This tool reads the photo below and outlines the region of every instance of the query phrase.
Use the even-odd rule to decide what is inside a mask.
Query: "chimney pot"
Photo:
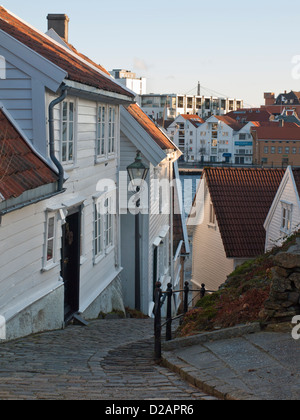
[[[48,14],[47,18],[48,20],[48,30],[52,29],[62,38],[67,42],[68,42],[69,22],[69,17],[65,14]]]

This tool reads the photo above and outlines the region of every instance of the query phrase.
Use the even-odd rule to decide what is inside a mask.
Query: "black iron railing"
[[[166,325],[166,341],[172,341],[172,324],[174,320],[179,319],[184,317],[189,310],[190,306],[195,299],[199,300],[203,298],[207,293],[213,293],[213,291],[207,291],[204,284],[201,285],[201,289],[193,290],[195,289],[190,289],[189,283],[186,282],[183,290],[173,290],[173,285],[169,283],[165,292],[161,290],[162,284],[158,282],[156,285],[154,296],[155,297],[154,316],[155,349],[155,360],[161,360],[162,352],[162,328]],[[177,316],[172,317],[172,308],[173,296],[177,293],[183,293],[183,313]],[[164,304],[167,299],[167,309],[166,320],[162,325],[162,307]],[[196,294],[190,302],[189,300],[189,295],[191,292]]]

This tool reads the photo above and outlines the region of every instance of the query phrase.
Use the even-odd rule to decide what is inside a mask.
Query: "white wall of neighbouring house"
[[[300,228],[300,213],[299,200],[291,169],[288,168],[284,178],[279,189],[277,196],[276,196],[265,226],[266,230],[266,251],[269,251],[277,246],[281,246],[285,239],[294,232]],[[283,206],[288,205],[291,210],[291,224],[289,232],[283,228],[282,224],[283,220]]]
[[[232,273],[235,267],[235,260],[227,258],[224,248],[221,235],[217,221],[214,224],[210,223],[210,212],[211,200],[208,188],[205,184],[204,191],[204,218],[202,223],[195,227],[193,239],[193,267],[192,282],[196,289],[201,288],[201,284],[205,284],[207,290],[216,291],[226,280],[228,275]]]

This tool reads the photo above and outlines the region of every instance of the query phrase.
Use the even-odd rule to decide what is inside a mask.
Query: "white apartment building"
[[[197,115],[192,115],[184,114],[178,116],[172,124],[166,130],[170,138],[183,154],[181,158],[187,162],[194,162],[201,161],[201,151],[199,145],[199,139],[198,137],[200,134],[199,128],[205,121]]]
[[[229,112],[243,108],[243,101],[238,99],[222,98],[190,95],[170,94],[147,94],[141,96],[141,106],[143,110],[148,116],[157,121],[162,118],[166,120],[170,119],[174,119],[181,114],[196,114],[202,118],[207,118],[213,115],[224,115]]]
[[[251,165],[253,156],[253,140],[250,131],[254,123],[250,122],[246,124],[242,124],[227,116],[212,116],[203,124],[197,128],[198,132],[198,143],[195,149],[199,151],[196,161],[200,162],[223,163],[242,165]]]
[[[140,77],[142,78],[137,78],[136,73],[131,72],[130,70],[119,69],[115,69],[111,71],[110,72],[110,73],[118,83],[124,86],[140,96],[146,94],[147,85],[147,81],[146,78]]]

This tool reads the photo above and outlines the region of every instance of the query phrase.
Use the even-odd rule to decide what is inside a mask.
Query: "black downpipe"
[[[55,155],[54,140],[54,107],[63,101],[67,96],[67,90],[66,86],[62,86],[62,93],[60,97],[52,101],[49,106],[49,137],[50,153],[50,157],[53,162],[58,169],[59,172],[58,191],[62,191],[63,187],[64,179],[64,171],[63,167]]]

